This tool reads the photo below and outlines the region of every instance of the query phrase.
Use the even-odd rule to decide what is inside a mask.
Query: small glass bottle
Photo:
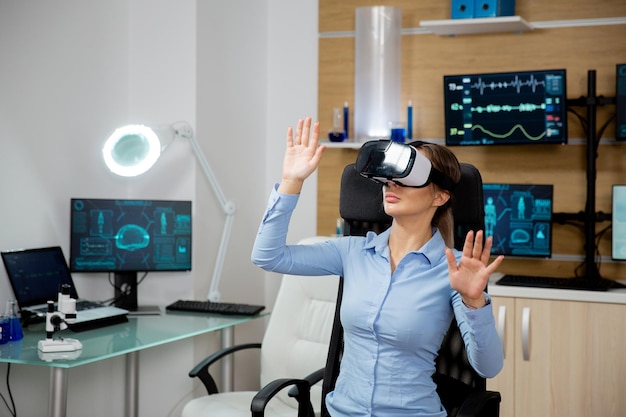
[[[342,108],[333,108],[333,125],[332,130],[329,131],[328,137],[331,142],[342,142],[346,139],[346,135],[344,123],[344,117]]]
[[[8,300],[6,306],[5,315],[5,319],[8,319],[8,342],[20,340],[24,337],[21,324],[17,312],[17,304],[15,300]]]
[[[3,315],[0,315],[0,345],[2,345],[8,343],[9,339],[9,322],[8,318]]]

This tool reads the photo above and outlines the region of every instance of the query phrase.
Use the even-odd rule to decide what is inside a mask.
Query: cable
[[[587,120],[575,110],[568,107],[567,110],[569,112],[573,113],[578,119],[584,131],[588,130],[587,129]]]
[[[597,134],[597,137],[595,145],[596,156],[597,158],[597,152],[600,141],[602,136],[604,132],[608,126],[616,117],[616,113],[613,113],[609,119],[602,125]]]
[[[142,283],[145,278],[147,277],[148,273],[149,272],[145,271],[142,277],[138,279],[137,284],[137,286]]]
[[[114,305],[120,300],[129,295],[131,290],[130,287],[126,286],[124,288],[117,286],[112,278],[112,275],[109,271],[108,278],[109,283],[119,294],[119,295],[110,299],[106,300],[110,305]],[[137,287],[144,281],[148,274],[148,271],[145,271],[141,277],[137,281]]]
[[[602,263],[602,259],[600,249],[599,251],[601,241],[607,231],[612,229],[612,224],[609,224],[604,228],[599,231],[596,235],[596,267],[599,275],[601,278],[600,269]]]
[[[10,381],[9,379],[11,367],[11,363],[8,363],[7,366],[6,381],[6,385],[8,394],[11,404],[10,406],[6,399],[0,392],[0,397],[3,401],[7,408],[10,414],[14,417],[16,417],[16,408],[13,396],[11,390],[10,385]]]

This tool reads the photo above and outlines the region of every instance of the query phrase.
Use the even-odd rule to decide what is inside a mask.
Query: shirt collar
[[[436,228],[434,228],[432,237],[423,247],[416,251],[412,251],[411,253],[422,254],[432,264],[438,263],[441,257],[445,256],[445,243],[440,231]],[[389,260],[389,248],[388,244],[391,227],[377,235],[370,231],[366,236],[366,242],[363,248],[366,250],[372,250]]]

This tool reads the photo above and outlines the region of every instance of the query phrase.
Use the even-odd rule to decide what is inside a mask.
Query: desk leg
[[[125,374],[126,381],[125,404],[125,417],[138,417],[138,383],[139,353],[140,352],[136,351],[126,354],[126,365]]]
[[[221,359],[222,383],[222,392],[228,392],[232,391],[233,387],[233,381],[234,377],[233,368],[233,360],[232,355],[228,355]],[[229,327],[221,329],[221,347],[224,348],[233,346],[234,342],[234,332],[233,327]]]
[[[65,417],[67,409],[67,368],[50,367],[50,374],[49,402],[48,417]]]

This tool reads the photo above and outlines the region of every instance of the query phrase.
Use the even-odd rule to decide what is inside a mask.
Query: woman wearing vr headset
[[[326,404],[331,416],[414,416],[443,417],[447,415],[436,392],[436,386],[432,379],[437,353],[453,317],[457,320],[465,342],[470,363],[482,377],[494,377],[503,367],[503,350],[496,329],[489,297],[484,291],[489,277],[503,260],[499,257],[489,264],[491,238],[487,238],[483,247],[483,231],[468,233],[462,252],[453,250],[451,189],[460,179],[460,166],[454,154],[445,147],[421,142],[413,146],[382,141],[367,142],[360,150],[356,165],[361,174],[383,184],[384,211],[393,218],[391,227],[378,235],[372,232],[364,237],[349,236],[309,245],[286,245],[288,225],[304,181],[317,169],[325,147],[319,145],[319,124],[307,119],[299,121],[295,132],[289,127],[281,182],[273,189],[254,244],[252,262],[268,271],[299,275],[338,275],[344,277],[341,319],[344,330],[344,349],[339,376],[334,391],[328,394]]]

